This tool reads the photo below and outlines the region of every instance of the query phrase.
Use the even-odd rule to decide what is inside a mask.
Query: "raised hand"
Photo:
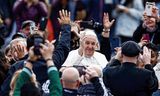
[[[45,44],[41,44],[42,49],[41,47],[40,51],[42,55],[45,60],[50,59],[52,59],[53,51],[54,51],[54,47],[53,43],[55,43],[55,40],[51,42],[50,43],[47,39]]]
[[[84,70],[86,74],[85,73],[85,77],[89,80],[95,77],[99,77],[98,74],[94,68],[90,67],[91,68],[86,68],[88,69]]]
[[[108,13],[104,13],[103,21],[103,25],[105,29],[110,29],[110,28],[113,24],[115,20],[109,21],[109,17]]]
[[[13,55],[15,55],[16,59],[18,59],[22,58],[26,55],[25,48],[25,47],[19,44],[15,46],[13,46],[13,50],[12,51]]]
[[[144,64],[150,64],[151,60],[151,50],[150,50],[145,46],[144,45],[143,52],[143,59],[142,59]]]
[[[62,9],[64,10],[59,11],[60,18],[58,18],[58,20],[61,25],[66,24],[70,24],[71,20],[70,19],[70,12],[67,12],[69,11]]]

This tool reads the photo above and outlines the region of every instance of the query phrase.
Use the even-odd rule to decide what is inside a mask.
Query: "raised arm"
[[[67,57],[70,50],[70,44],[71,34],[70,30],[71,32],[70,19],[70,12],[65,11],[67,10],[61,10],[63,11],[59,11],[60,17],[59,19],[58,17],[59,22],[61,25],[61,33],[62,33],[58,44],[55,49],[54,54],[53,52],[54,63],[58,70],[62,67],[61,66]]]

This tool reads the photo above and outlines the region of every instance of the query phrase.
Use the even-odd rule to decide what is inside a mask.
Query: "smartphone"
[[[146,40],[148,43],[150,40],[150,38],[149,34],[143,34],[143,38],[142,36],[143,39],[141,40]]]
[[[80,27],[83,28],[91,28],[92,30],[93,24],[94,23],[91,19],[91,21],[81,21],[80,23]]]
[[[44,31],[45,31],[47,24],[48,19],[46,17],[42,17],[40,23],[39,30]]]
[[[153,5],[154,6],[155,6],[155,2],[146,2],[145,9],[146,15],[148,16],[152,16]]]
[[[34,54],[37,55],[41,55],[40,50],[41,46],[40,45],[41,43],[44,44],[45,40],[41,37],[37,35],[34,39]]]

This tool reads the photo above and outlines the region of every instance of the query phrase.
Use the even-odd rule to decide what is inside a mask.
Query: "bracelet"
[[[110,32],[110,29],[105,29],[104,27],[103,32],[107,33]]]
[[[46,62],[51,61],[53,61],[53,59],[51,58],[49,58],[45,60]]]

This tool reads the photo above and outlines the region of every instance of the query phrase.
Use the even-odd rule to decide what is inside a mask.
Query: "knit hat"
[[[128,42],[124,42],[121,47],[122,47],[122,54],[129,57],[134,57],[138,55],[140,55],[138,54],[142,51],[140,47],[136,42],[132,41],[126,41]]]

